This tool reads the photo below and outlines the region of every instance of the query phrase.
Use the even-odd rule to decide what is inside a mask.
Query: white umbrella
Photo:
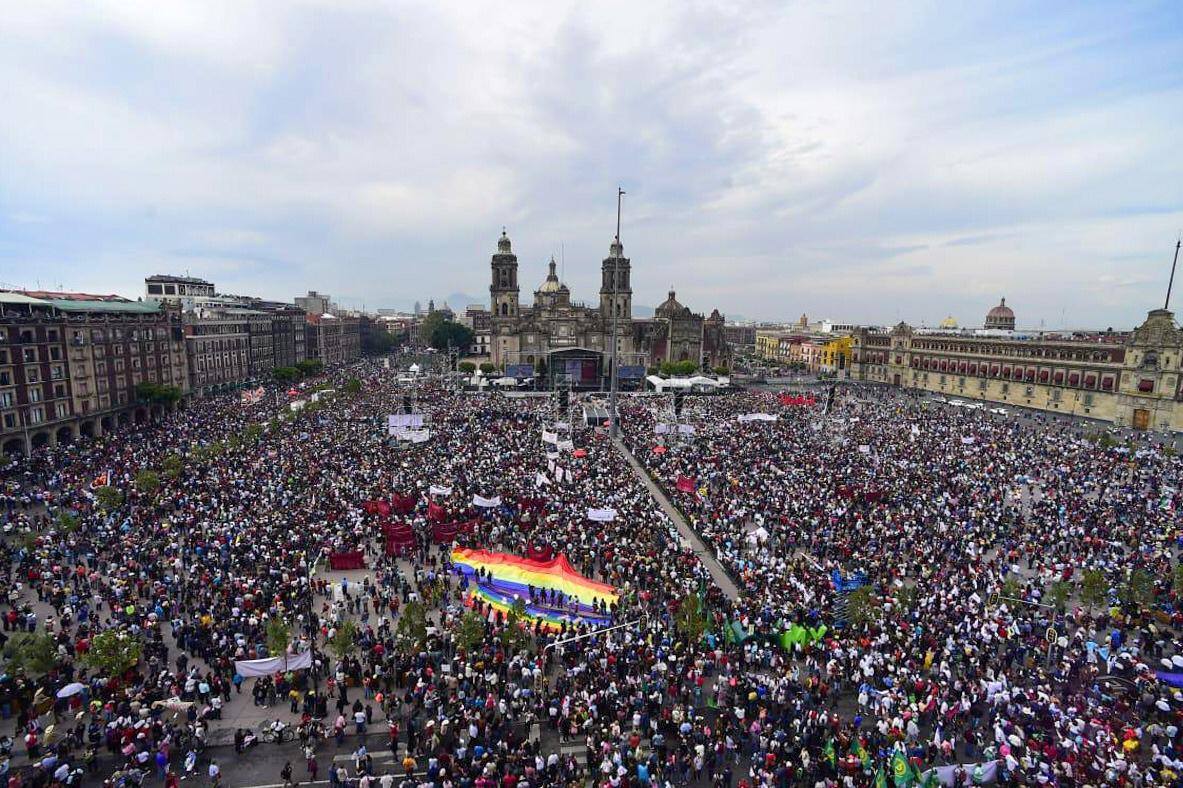
[[[75,682],[67,685],[58,690],[56,694],[56,698],[67,698],[79,694],[85,689],[85,685],[81,683]]]

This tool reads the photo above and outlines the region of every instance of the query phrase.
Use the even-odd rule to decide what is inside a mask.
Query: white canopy
[[[420,370],[420,366],[416,363],[412,363],[407,370],[413,373],[418,373]]]
[[[493,381],[495,385],[502,386],[517,386],[518,384],[517,380],[512,377],[502,377]]]

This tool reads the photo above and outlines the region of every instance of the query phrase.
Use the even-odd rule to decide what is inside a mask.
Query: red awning
[[[1054,381],[1056,384],[1060,384],[1064,382],[1065,373],[1061,370],[1057,370],[1054,374]]]
[[[1079,384],[1080,378],[1079,373],[1074,372],[1069,375],[1069,384],[1074,386]]]
[[[1040,382],[1047,382],[1050,378],[1050,372],[1047,370],[1041,370],[1039,373],[1039,378]]]
[[[1142,379],[1139,381],[1138,390],[1141,392],[1152,392],[1154,389],[1154,381],[1149,379]]]

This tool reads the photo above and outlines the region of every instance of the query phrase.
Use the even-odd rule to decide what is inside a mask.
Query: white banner
[[[536,487],[542,487],[550,484],[550,480],[546,474],[541,472],[536,473],[535,483]]]
[[[475,506],[486,508],[493,508],[501,505],[501,499],[499,495],[492,498],[486,498],[478,494],[474,494],[472,502]]]
[[[310,650],[299,654],[294,654],[278,657],[263,659],[235,661],[235,669],[237,673],[245,678],[260,677],[272,675],[278,672],[310,668],[312,664],[312,655]]]
[[[965,773],[970,779],[971,784],[990,784],[996,782],[998,778],[998,761],[990,761],[988,762],[963,766]],[[935,775],[942,786],[954,786],[956,782],[955,776],[958,768],[957,764],[935,767],[922,774],[922,783],[928,780],[930,773]]]
[[[604,508],[602,509],[588,509],[587,514],[588,519],[599,522],[610,522],[614,520],[616,516],[616,509]]]
[[[388,427],[412,427],[417,428],[423,426],[424,418],[422,414],[392,414],[388,416]]]
[[[654,429],[655,434],[669,434],[671,425],[664,423],[656,423]]]
[[[304,408],[306,404],[307,404],[305,400],[296,400],[289,403],[289,407],[292,412],[297,412]]]
[[[677,430],[679,434],[686,435],[693,435],[696,433],[696,429],[693,425],[679,424]]]
[[[870,446],[865,444],[858,446],[858,451],[862,454],[870,454]]]
[[[569,440],[562,440],[557,443],[557,447],[561,450],[568,451],[574,451],[574,446],[573,441]]]
[[[751,413],[749,414],[742,414],[737,416],[737,420],[740,422],[765,421],[770,422],[778,420],[778,416],[772,414],[760,413]]]
[[[559,458],[560,453],[556,451],[554,452],[547,452],[546,457],[550,460],[554,460]]]
[[[558,436],[557,432],[549,432],[543,428],[542,433],[542,439],[544,443],[549,443],[554,444],[558,443]]]
[[[975,443],[975,437],[963,437],[960,442],[964,445],[971,445]]]
[[[429,494],[447,496],[451,495],[453,488],[450,486],[431,485],[429,488]]]
[[[423,429],[418,430],[401,427],[388,427],[388,431],[391,436],[399,440],[410,441],[414,443],[423,443],[430,439],[430,431]]]

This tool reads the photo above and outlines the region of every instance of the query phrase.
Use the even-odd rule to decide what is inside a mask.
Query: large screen
[[[598,365],[595,359],[574,359],[565,361],[565,370],[567,375],[573,382],[584,383],[592,383],[596,381],[598,377]]]
[[[646,369],[641,365],[620,365],[618,372],[618,378],[624,380],[638,380],[644,377]]]
[[[505,370],[505,375],[516,379],[533,378],[535,375],[534,365],[530,364],[507,364]]]

